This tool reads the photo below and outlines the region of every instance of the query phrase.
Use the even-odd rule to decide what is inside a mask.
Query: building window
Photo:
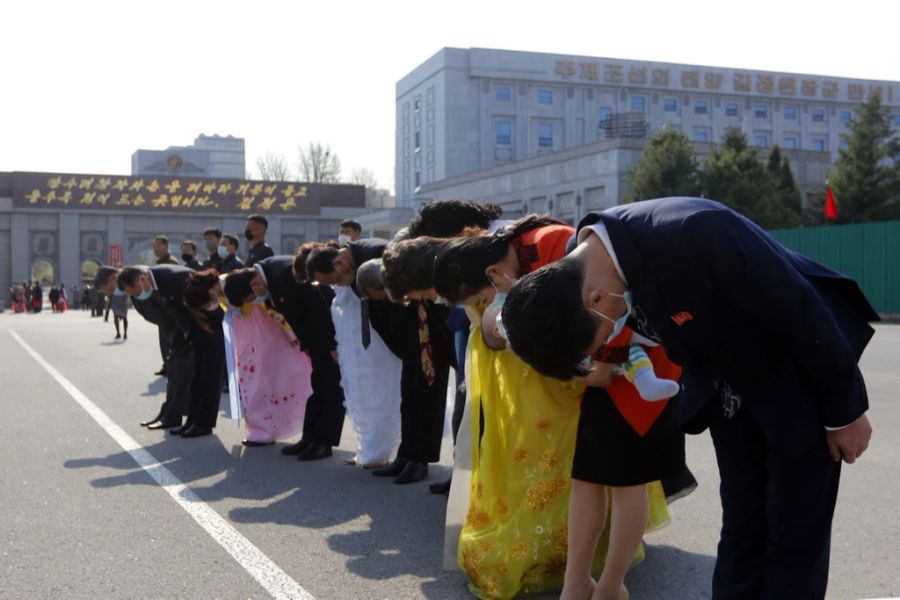
[[[416,170],[415,175],[415,188],[419,188],[421,184],[420,177],[420,172]]]
[[[553,126],[549,123],[540,123],[538,126],[538,145],[541,147],[553,147]]]
[[[825,122],[825,110],[822,108],[812,108],[812,122]]]
[[[645,96],[636,95],[631,97],[631,109],[635,111],[639,111],[643,112],[645,109]]]
[[[705,100],[695,100],[694,105],[694,114],[708,114],[708,102]]]
[[[847,125],[850,121],[853,113],[849,110],[843,110],[839,112],[840,122]]]
[[[734,102],[727,102],[725,105],[725,112],[726,116],[733,117],[738,116],[738,104]]]
[[[696,129],[693,136],[695,141],[700,142],[709,142],[709,132],[705,129]]]
[[[604,121],[607,121],[612,118],[613,110],[611,107],[607,107],[599,107],[598,112],[599,125],[603,127]]]
[[[769,143],[769,138],[767,134],[760,134],[758,133],[754,135],[754,145],[761,147],[768,147]]]
[[[676,112],[678,109],[678,103],[676,98],[664,98],[664,111],[669,112]]]
[[[420,148],[420,133],[421,132],[417,131],[414,134],[414,147],[417,152]]]
[[[756,118],[768,118],[768,105],[760,103],[754,105],[754,114]]]
[[[797,107],[792,105],[788,105],[784,107],[784,118],[790,120],[795,120],[797,117]]]
[[[414,111],[418,112],[420,109],[420,99],[418,98],[417,97],[414,101]]]
[[[495,126],[496,144],[503,145],[511,145],[511,121],[497,121]]]
[[[497,102],[511,102],[511,88],[507,86],[501,86],[496,88],[495,97]]]
[[[538,90],[537,98],[539,103],[544,104],[553,104],[553,94],[552,90],[541,89],[543,90]]]
[[[826,151],[826,143],[825,138],[819,137],[815,137],[812,141],[812,149],[815,151]]]
[[[785,136],[784,141],[784,148],[793,150],[797,148],[798,144],[797,137],[795,136]]]

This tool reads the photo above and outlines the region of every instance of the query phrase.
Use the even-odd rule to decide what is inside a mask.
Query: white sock
[[[676,395],[680,389],[679,384],[673,380],[657,378],[651,367],[645,367],[636,371],[633,378],[633,382],[643,400],[652,401],[658,401],[670,398]]]

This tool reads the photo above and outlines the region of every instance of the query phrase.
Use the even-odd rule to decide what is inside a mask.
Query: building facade
[[[180,243],[187,238],[197,243],[200,259],[208,257],[202,241],[202,230],[214,226],[241,239],[241,255],[246,255],[246,242],[242,236],[246,217],[257,212],[266,216],[269,222],[267,241],[277,254],[293,254],[298,245],[306,241],[323,241],[336,238],[341,220],[365,213],[365,187],[356,185],[250,181],[220,178],[158,177],[15,172],[0,172],[0,300],[8,306],[10,283],[38,279],[72,285],[91,278],[99,264],[152,264],[152,237],[163,234],[169,238],[172,255],[180,256]]]
[[[154,176],[175,176],[242,179],[246,177],[245,143],[243,138],[216,135],[208,136],[201,134],[191,146],[171,146],[163,150],[139,149],[132,154],[132,175]]]
[[[414,209],[422,200],[449,197],[471,197],[526,207],[531,198],[544,198],[549,207],[560,193],[592,198],[600,206],[615,205],[628,190],[625,174],[639,160],[645,139],[665,127],[683,131],[696,145],[701,155],[722,138],[727,127],[739,127],[762,153],[775,143],[787,152],[804,197],[821,193],[827,171],[843,144],[842,136],[857,106],[875,93],[893,110],[900,126],[900,83],[615,59],[497,50],[443,48],[396,84],[396,206]],[[578,184],[559,179],[571,175],[580,179]],[[575,164],[566,164],[566,157],[579,157]],[[594,190],[602,187],[604,200],[596,200],[598,192]]]

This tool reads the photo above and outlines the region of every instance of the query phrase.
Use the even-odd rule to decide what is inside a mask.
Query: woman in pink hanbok
[[[242,409],[246,427],[246,438],[242,443],[247,446],[261,446],[292,437],[301,432],[307,401],[312,392],[310,377],[312,369],[309,356],[301,350],[298,340],[282,315],[264,304],[250,303],[239,309],[231,308],[225,318],[228,377],[233,409]]]

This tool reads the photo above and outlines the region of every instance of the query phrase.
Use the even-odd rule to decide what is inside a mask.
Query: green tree
[[[869,100],[861,104],[849,124],[849,133],[844,138],[848,146],[840,151],[834,169],[830,175],[830,183],[837,200],[839,217],[837,222],[850,223],[900,218],[900,161],[900,144],[891,126],[891,111],[881,104],[880,98],[875,94]]]
[[[764,228],[793,227],[800,223],[799,192],[792,196],[783,175],[780,151],[773,148],[774,156],[770,153],[771,169],[767,169],[759,159],[756,150],[749,147],[745,134],[739,128],[729,128],[725,133],[723,144],[712,151],[707,158],[701,177],[702,188],[705,196],[720,201],[755,221]],[[796,186],[791,175],[792,187],[796,193]],[[776,161],[779,166],[775,168]]]
[[[624,200],[631,201],[676,196],[697,196],[700,192],[698,167],[693,148],[687,137],[684,133],[665,128],[648,141],[640,161],[628,174],[633,193]]]

